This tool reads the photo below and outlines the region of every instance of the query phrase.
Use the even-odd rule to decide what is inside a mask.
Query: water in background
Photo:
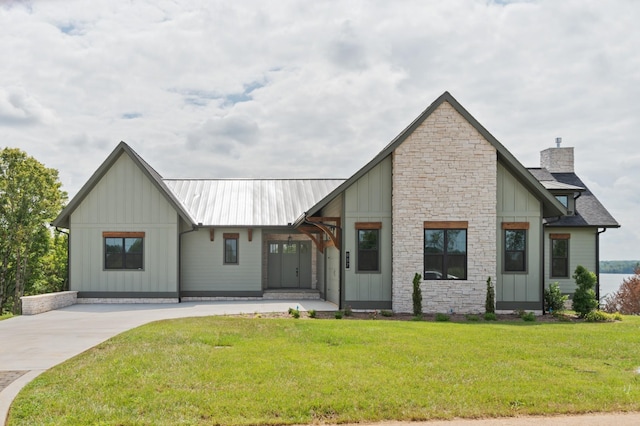
[[[622,283],[623,280],[634,275],[626,274],[610,274],[600,273],[600,295],[601,299],[610,293],[617,291]]]

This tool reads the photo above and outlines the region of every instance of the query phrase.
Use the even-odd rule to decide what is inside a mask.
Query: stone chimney
[[[556,138],[557,147],[543,150],[540,154],[540,161],[541,167],[546,169],[552,173],[574,173],[574,147],[560,147],[561,142],[561,138]]]

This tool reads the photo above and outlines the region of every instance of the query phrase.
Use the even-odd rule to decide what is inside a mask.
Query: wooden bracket
[[[214,228],[210,228],[210,241],[212,241],[213,243],[214,239],[215,232]]]
[[[315,244],[318,250],[322,253],[324,252],[324,242],[318,234],[322,232],[316,228],[312,226],[301,226],[297,228],[297,230],[310,238]]]
[[[340,250],[340,243],[341,221],[341,217],[308,217],[306,220],[307,222],[323,231],[329,238],[330,240],[337,249]],[[334,222],[335,226],[328,225],[324,222]],[[323,241],[322,253],[325,245]]]

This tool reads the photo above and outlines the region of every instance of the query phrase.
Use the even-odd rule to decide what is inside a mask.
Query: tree
[[[594,290],[596,282],[596,275],[580,265],[576,269],[573,277],[576,282],[577,286],[573,299],[573,309],[577,312],[580,317],[585,317],[590,312],[596,309],[598,305],[598,301]]]
[[[48,168],[19,149],[13,148],[4,148],[0,153],[0,309],[11,308],[14,313],[21,313],[20,297],[24,295],[27,284],[32,282],[31,278],[40,272],[37,267],[50,248],[51,233],[48,224],[60,211],[66,198],[66,193],[62,191],[57,170]]]
[[[618,290],[612,294],[607,296],[604,302],[604,310],[608,312],[619,312],[623,314],[634,315],[640,314],[640,267],[636,267],[634,276],[624,279]]]
[[[413,280],[413,292],[412,296],[413,302],[413,315],[417,317],[422,317],[422,295],[421,291],[420,284],[422,277],[420,273],[415,273]]]
[[[495,290],[490,276],[486,279],[487,288],[486,292],[485,309],[485,313],[495,313]]]

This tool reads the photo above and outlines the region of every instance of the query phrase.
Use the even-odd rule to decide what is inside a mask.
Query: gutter
[[[179,233],[178,244],[178,289],[177,287],[178,295],[178,302],[181,303],[181,298],[180,294],[182,286],[182,235],[193,232],[199,230],[198,226],[202,226],[202,222],[197,225],[192,225],[191,229],[186,230]]]
[[[600,265],[599,267],[600,259],[599,251],[600,245],[600,234],[606,232],[607,228],[603,228],[602,231],[596,231],[596,260],[595,264],[596,268],[596,273],[595,271],[597,281],[596,282],[596,297],[598,301],[598,310],[600,307]]]

